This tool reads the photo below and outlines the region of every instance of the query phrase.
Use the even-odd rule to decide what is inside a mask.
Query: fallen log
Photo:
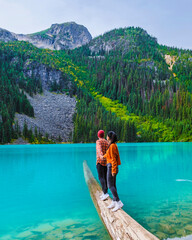
[[[101,188],[98,182],[97,182],[88,166],[86,160],[85,162],[84,160],[83,165],[85,180],[88,186],[90,193],[91,197],[99,215],[105,226],[109,234],[113,240],[157,240],[159,239],[144,228],[132,218],[122,209],[119,210],[115,212],[113,212],[109,209],[106,207],[112,202],[111,198],[108,198],[108,199],[104,201],[100,200],[100,196],[102,192]]]

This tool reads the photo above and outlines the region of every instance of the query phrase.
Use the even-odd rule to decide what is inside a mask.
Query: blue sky
[[[192,0],[0,0],[0,27],[16,33],[31,33],[46,29],[53,23],[60,23],[74,21],[87,27],[93,37],[97,36],[115,28],[123,27],[136,26],[142,27],[151,35],[157,38],[159,43],[166,45],[192,49]]]

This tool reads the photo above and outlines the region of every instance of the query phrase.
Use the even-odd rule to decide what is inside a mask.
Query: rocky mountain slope
[[[12,41],[16,41],[17,39],[17,38],[15,34],[8,31],[8,30],[0,28],[0,41],[7,42]]]
[[[118,51],[118,50],[122,51],[122,54],[126,53],[137,48],[141,43],[143,44],[146,42],[151,45],[151,42],[153,45],[157,45],[157,39],[149,35],[144,29],[138,28],[128,27],[130,28],[125,28],[115,29],[108,32],[93,39],[87,44],[92,54],[96,54],[100,53],[102,55],[109,52],[110,51]]]
[[[37,94],[32,97],[26,94],[29,101],[34,110],[34,117],[30,117],[24,114],[20,114],[16,113],[15,117],[15,121],[18,121],[21,130],[23,130],[24,123],[26,122],[29,129],[35,130],[35,126],[45,137],[47,133],[51,139],[57,141],[60,135],[60,140],[64,142],[71,141],[71,133],[73,129],[73,115],[75,112],[76,103],[76,99],[65,94],[61,94],[51,93],[52,90],[57,90],[57,86],[58,88],[67,90],[69,94],[72,89],[72,82],[66,77],[65,77],[61,71],[51,68],[45,64],[41,64],[35,61],[28,59],[23,63],[23,73],[26,78],[30,78],[39,79],[42,86],[43,94]],[[14,59],[14,63],[18,61],[18,59]]]
[[[52,140],[58,140],[59,136],[61,140],[65,142],[67,141],[71,141],[71,135],[73,128],[73,114],[75,113],[76,99],[70,97],[65,94],[56,94],[45,90],[43,94],[38,94],[31,97],[28,94],[27,96],[30,102],[34,109],[34,117],[30,117],[24,114],[20,114],[16,113],[15,116],[15,121],[17,121],[22,131],[25,121],[29,129],[31,128],[34,133],[35,127],[45,136],[47,133]]]
[[[23,68],[23,72],[25,77],[39,79],[41,83],[43,91],[44,90],[52,90],[54,86],[58,86],[63,89],[71,89],[72,85],[71,81],[66,77],[62,73],[61,71],[51,68],[45,64],[38,63],[37,61],[34,61],[30,59],[27,59],[24,63]]]
[[[69,49],[73,49],[77,47],[79,47],[89,42],[92,38],[92,37],[87,28],[82,25],[77,24],[74,22],[66,22],[68,23],[58,24],[52,24],[51,27],[45,30],[36,33],[30,34],[18,34],[12,33],[4,29],[0,29],[0,41],[4,41],[5,42],[18,40],[21,41],[27,41],[40,48],[47,48],[53,50]]]

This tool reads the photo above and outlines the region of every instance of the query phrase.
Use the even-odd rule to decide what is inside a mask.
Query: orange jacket
[[[116,144],[114,143],[112,143],[108,149],[106,153],[103,157],[107,159],[107,163],[111,163],[112,167],[112,173],[117,173],[117,166],[120,165],[121,165],[121,164],[118,148]]]

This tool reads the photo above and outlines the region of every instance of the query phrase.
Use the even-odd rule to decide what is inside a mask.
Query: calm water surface
[[[34,145],[12,146],[0,146],[0,239],[97,239],[108,240],[109,238],[95,209],[91,199],[84,179],[83,170],[83,160],[87,160],[88,164],[93,172],[94,176],[97,177],[95,165],[96,160],[95,144],[66,144],[64,145]],[[147,229],[157,236],[161,239],[171,238],[184,236],[192,234],[192,143],[141,143],[137,144],[118,144],[122,164],[119,169],[117,177],[117,186],[120,198],[125,205],[124,210]]]

